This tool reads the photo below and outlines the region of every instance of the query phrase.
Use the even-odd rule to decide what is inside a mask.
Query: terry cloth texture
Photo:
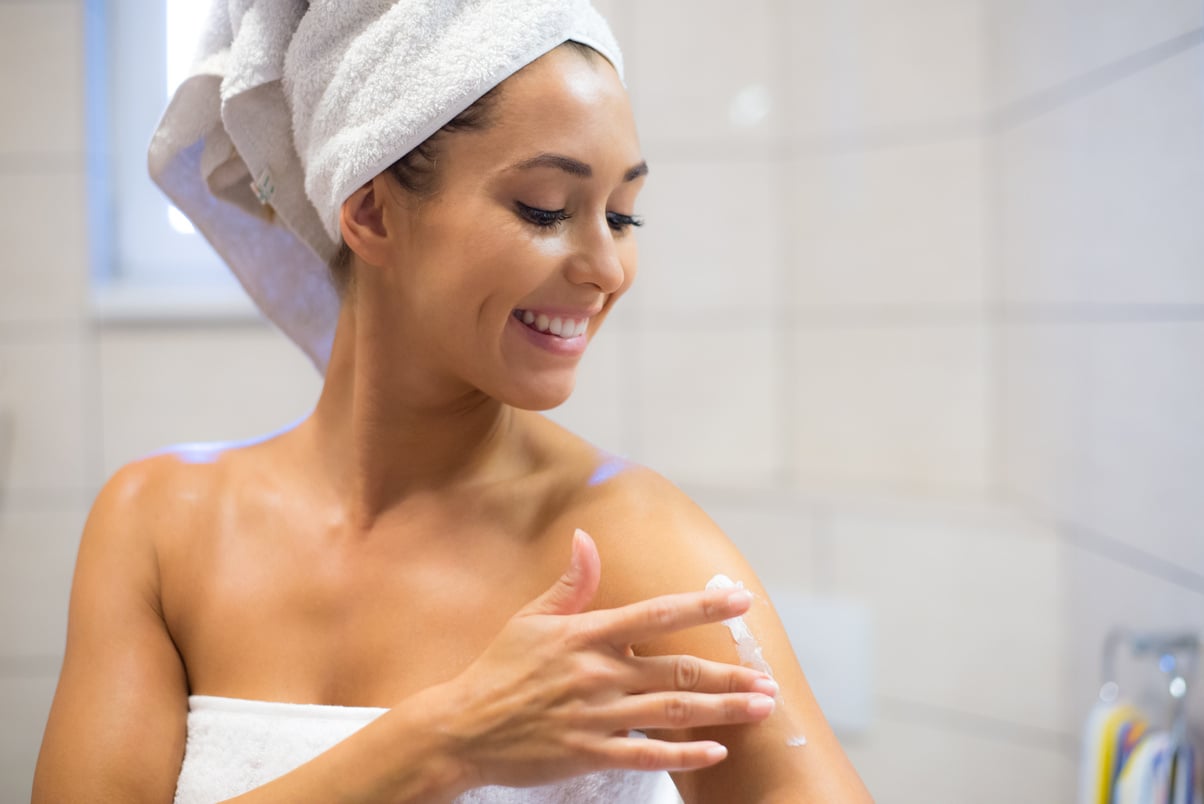
[[[193,695],[189,700],[186,750],[174,800],[175,804],[211,804],[243,794],[286,773],[322,753],[387,711],[383,709],[277,703]],[[488,787],[471,790],[456,799],[456,804],[675,804],[682,802],[668,774],[631,771],[605,771],[533,788]]]

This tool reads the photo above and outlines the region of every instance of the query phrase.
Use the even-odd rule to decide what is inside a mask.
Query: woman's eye
[[[644,220],[639,217],[610,212],[607,215],[608,223],[613,230],[617,232],[622,232],[626,230],[630,227],[639,227],[644,225]]]
[[[541,228],[549,228],[569,219],[569,215],[564,209],[556,210],[547,210],[529,206],[518,201],[516,205],[520,215],[529,222]]]

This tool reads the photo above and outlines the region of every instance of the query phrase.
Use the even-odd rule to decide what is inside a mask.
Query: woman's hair
[[[419,200],[427,199],[435,193],[438,186],[436,169],[440,142],[446,134],[463,131],[474,131],[486,129],[492,123],[492,112],[496,106],[503,84],[499,83],[479,98],[453,119],[386,169],[396,179],[403,189]],[[345,242],[341,242],[339,249],[329,266],[331,278],[340,296],[344,296],[353,283],[352,252]],[[588,46],[569,39],[561,45],[569,47],[580,55],[591,61],[602,56],[598,52]]]

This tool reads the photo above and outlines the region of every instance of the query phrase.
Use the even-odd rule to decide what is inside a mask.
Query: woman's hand
[[[627,736],[630,729],[672,729],[754,722],[771,715],[777,686],[766,674],[743,667],[706,661],[689,656],[642,658],[634,656],[630,646],[665,634],[738,616],[748,610],[752,598],[744,591],[715,591],[670,595],[619,608],[582,613],[595,594],[600,576],[600,560],[592,538],[578,529],[574,538],[571,567],[552,588],[517,613],[483,654],[460,676],[427,692],[438,697],[449,714],[443,730],[472,787],[493,784],[531,786],[601,769],[692,770],[719,763],[727,750],[715,741],[676,743]]]

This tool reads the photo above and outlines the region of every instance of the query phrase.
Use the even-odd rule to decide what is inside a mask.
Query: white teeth
[[[516,310],[514,315],[525,324],[542,333],[550,334],[566,339],[580,337],[587,332],[590,319],[575,319],[563,317],[553,317],[524,310]]]

